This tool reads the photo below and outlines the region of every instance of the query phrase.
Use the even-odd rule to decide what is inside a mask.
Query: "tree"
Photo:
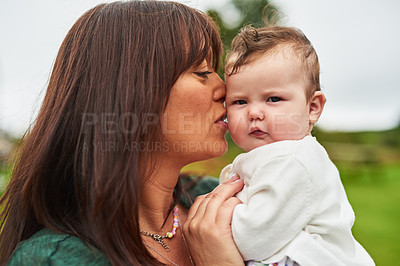
[[[226,54],[230,49],[233,38],[239,33],[241,28],[248,25],[251,25],[255,27],[260,27],[266,24],[274,24],[278,22],[279,16],[279,11],[277,7],[271,4],[270,4],[268,0],[231,0],[233,4],[240,14],[240,22],[238,26],[234,27],[230,27],[222,18],[218,10],[212,9],[207,11],[207,13],[215,22],[218,25],[221,37],[224,47],[223,66],[225,62],[224,61]],[[219,74],[222,75],[223,71]]]

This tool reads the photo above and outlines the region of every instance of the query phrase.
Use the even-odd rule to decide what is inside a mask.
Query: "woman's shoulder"
[[[103,253],[89,244],[85,243],[77,237],[66,234],[61,234],[55,233],[46,228],[33,235],[33,236],[19,244],[11,259],[7,265],[111,265]]]

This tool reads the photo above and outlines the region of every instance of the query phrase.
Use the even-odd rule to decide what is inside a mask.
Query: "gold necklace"
[[[178,228],[179,227],[181,227],[180,221],[178,217],[178,207],[176,206],[174,207],[173,216],[174,214],[173,221],[173,227],[171,231],[172,232],[168,232],[164,235],[153,234],[142,230],[140,230],[140,233],[146,236],[150,236],[151,237],[156,241],[163,246],[164,249],[168,252],[170,251],[170,247],[164,242],[164,238],[168,238],[171,239],[175,235]],[[175,266],[180,266],[169,259],[160,252],[147,243],[144,242],[142,243],[151,249],[169,262]],[[184,235],[181,229],[181,235],[184,242],[185,248],[192,266],[194,266],[194,263],[192,258]]]
[[[178,264],[172,261],[165,256],[160,252],[148,244],[143,242],[144,246],[145,245],[154,251],[169,262],[173,265],[175,266],[179,266]],[[186,240],[182,231],[181,229],[182,240],[183,239],[185,247],[186,250],[190,261],[192,266],[196,266],[195,265],[191,256],[187,245]],[[180,226],[180,221],[179,224]]]
[[[180,225],[178,215],[178,208],[176,205],[173,210],[173,226],[172,230],[164,235],[155,234],[140,230],[140,233],[146,236],[150,236],[151,237],[156,241],[163,246],[166,251],[168,252],[170,251],[170,247],[164,242],[164,238],[169,238],[169,239],[173,238],[176,233],[176,231]]]
[[[154,248],[148,244],[143,242],[144,246],[145,245],[154,251],[165,259],[173,265],[175,266],[179,266],[179,265],[175,263],[166,257]]]

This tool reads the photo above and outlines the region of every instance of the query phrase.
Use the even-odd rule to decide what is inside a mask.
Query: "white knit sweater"
[[[269,263],[280,261],[286,256],[303,266],[312,265],[318,266],[325,265],[340,266],[375,265],[372,259],[364,249],[354,238],[351,231],[355,217],[352,208],[349,203],[338,172],[335,166],[330,160],[324,148],[318,143],[314,137],[308,136],[298,141],[282,141],[262,146],[236,157],[232,164],[228,165],[222,170],[220,178],[221,182],[237,173],[245,184],[243,190],[236,195],[243,203],[236,206],[233,214],[232,229],[234,239],[245,261],[251,260]]]

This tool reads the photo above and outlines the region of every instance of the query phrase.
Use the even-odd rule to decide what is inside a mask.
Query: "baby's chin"
[[[268,141],[264,142],[257,143],[253,145],[246,145],[242,146],[238,145],[239,146],[246,152],[248,152],[262,146],[267,145],[273,142],[266,142]]]
[[[267,145],[274,142],[274,140],[268,136],[262,137],[264,138],[244,137],[239,137],[231,134],[232,139],[235,143],[235,144],[241,148],[246,152],[248,152],[261,146]]]

